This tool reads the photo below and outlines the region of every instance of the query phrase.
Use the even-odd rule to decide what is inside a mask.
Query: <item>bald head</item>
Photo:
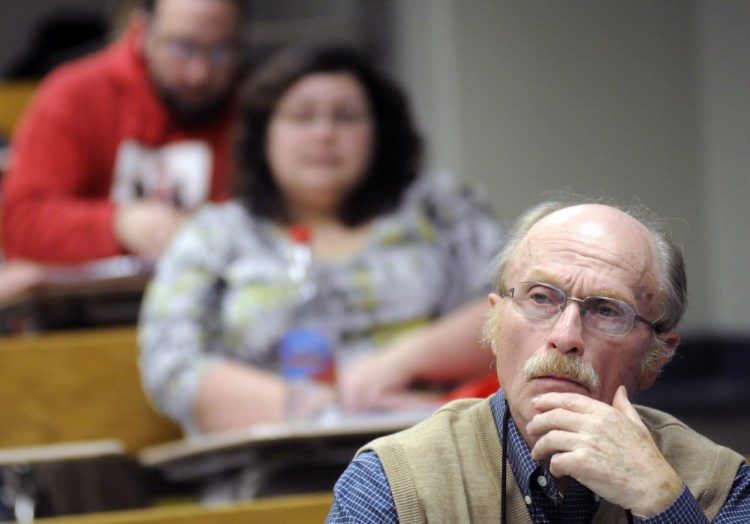
[[[492,280],[496,290],[503,293],[511,284],[508,280],[510,270],[519,267],[533,250],[541,245],[552,245],[565,241],[585,249],[579,256],[583,257],[595,249],[616,267],[627,269],[644,287],[653,284],[657,297],[646,297],[650,301],[657,300],[659,307],[655,318],[661,330],[671,331],[678,325],[686,306],[686,277],[682,252],[668,234],[661,219],[644,207],[626,208],[586,201],[579,197],[578,202],[562,201],[547,201],[533,207],[521,215],[508,235],[503,250],[498,254],[493,267]]]
[[[527,364],[522,359],[552,351],[590,364],[602,379],[595,395],[609,403],[617,386],[624,383],[631,393],[648,388],[664,365],[672,357],[680,336],[673,330],[684,311],[685,279],[681,252],[665,233],[657,219],[643,209],[626,209],[590,202],[578,203],[546,202],[529,210],[519,218],[495,264],[494,281],[497,294],[490,295],[491,311],[483,332],[483,340],[496,353],[498,370],[504,369],[501,383],[513,387],[517,373]],[[626,332],[610,334],[596,326],[598,319],[587,317],[581,301],[587,297],[604,297],[629,306],[635,315]],[[556,299],[540,289],[556,289],[568,298],[558,313],[538,318],[539,309],[530,310],[515,299],[515,291],[534,307],[548,305],[543,301]],[[565,307],[571,299],[580,303],[576,313]],[[604,354],[618,355],[618,360],[606,360]],[[596,313],[606,316],[607,310]]]

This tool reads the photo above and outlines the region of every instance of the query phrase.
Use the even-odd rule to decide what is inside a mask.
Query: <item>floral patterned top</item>
[[[273,370],[278,369],[276,350],[279,339],[294,324],[300,321],[296,288],[291,286],[288,269],[292,244],[281,225],[250,214],[239,202],[232,202],[205,205],[183,228],[160,259],[144,298],[139,324],[140,366],[145,388],[160,410],[183,425],[188,434],[199,431],[192,417],[194,398],[203,374],[219,360],[230,359]],[[446,176],[423,177],[411,187],[396,210],[375,220],[365,244],[357,255],[345,261],[314,262],[309,276],[317,291],[315,308],[305,308],[306,321],[325,322],[329,333],[333,333],[336,362],[340,370],[360,356],[374,352],[401,333],[424,324],[489,292],[489,265],[501,246],[503,228],[484,199],[476,192]]]

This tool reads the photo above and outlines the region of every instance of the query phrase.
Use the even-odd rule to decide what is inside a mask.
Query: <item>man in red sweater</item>
[[[232,102],[243,70],[243,9],[240,0],[147,0],[134,13],[122,38],[102,51],[57,69],[41,83],[13,138],[10,164],[3,181],[1,210],[3,247],[5,258],[59,264],[76,263],[128,253],[150,260],[159,254],[189,212],[206,200],[221,200],[228,196],[228,175],[233,121]]]

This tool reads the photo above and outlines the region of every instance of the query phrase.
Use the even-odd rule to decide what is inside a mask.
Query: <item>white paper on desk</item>
[[[261,424],[254,426],[254,432],[258,437],[265,436],[271,437],[278,436],[336,434],[351,434],[392,429],[397,430],[406,428],[426,418],[433,413],[435,408],[429,408],[393,411],[371,411],[353,414],[344,413],[337,407],[333,407],[322,412],[315,420],[308,422]]]
[[[273,442],[295,441],[309,439],[376,434],[384,435],[405,429],[428,417],[435,409],[378,412],[370,412],[359,414],[346,414],[336,411],[326,412],[315,421],[295,423],[275,423],[259,424],[239,430],[210,434],[189,436],[182,439],[145,448],[139,452],[138,457],[142,465],[151,467],[185,458],[241,446],[250,446]]]
[[[59,265],[43,265],[44,283],[59,284],[109,279],[124,278],[148,274],[152,271],[153,263],[132,255],[123,255],[94,260],[81,264]]]

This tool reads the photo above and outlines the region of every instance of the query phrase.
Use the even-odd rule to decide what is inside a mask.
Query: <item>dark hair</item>
[[[349,73],[359,81],[365,91],[373,116],[375,129],[374,146],[371,163],[359,184],[346,199],[339,210],[338,217],[345,225],[354,226],[395,208],[407,188],[418,176],[421,166],[422,143],[413,123],[406,97],[397,84],[377,70],[358,51],[338,45],[314,48],[293,47],[283,50],[272,57],[253,75],[242,99],[240,130],[236,150],[235,196],[254,214],[285,222],[289,221],[282,194],[273,177],[266,156],[266,144],[269,122],[282,95],[304,76],[317,73]]]

